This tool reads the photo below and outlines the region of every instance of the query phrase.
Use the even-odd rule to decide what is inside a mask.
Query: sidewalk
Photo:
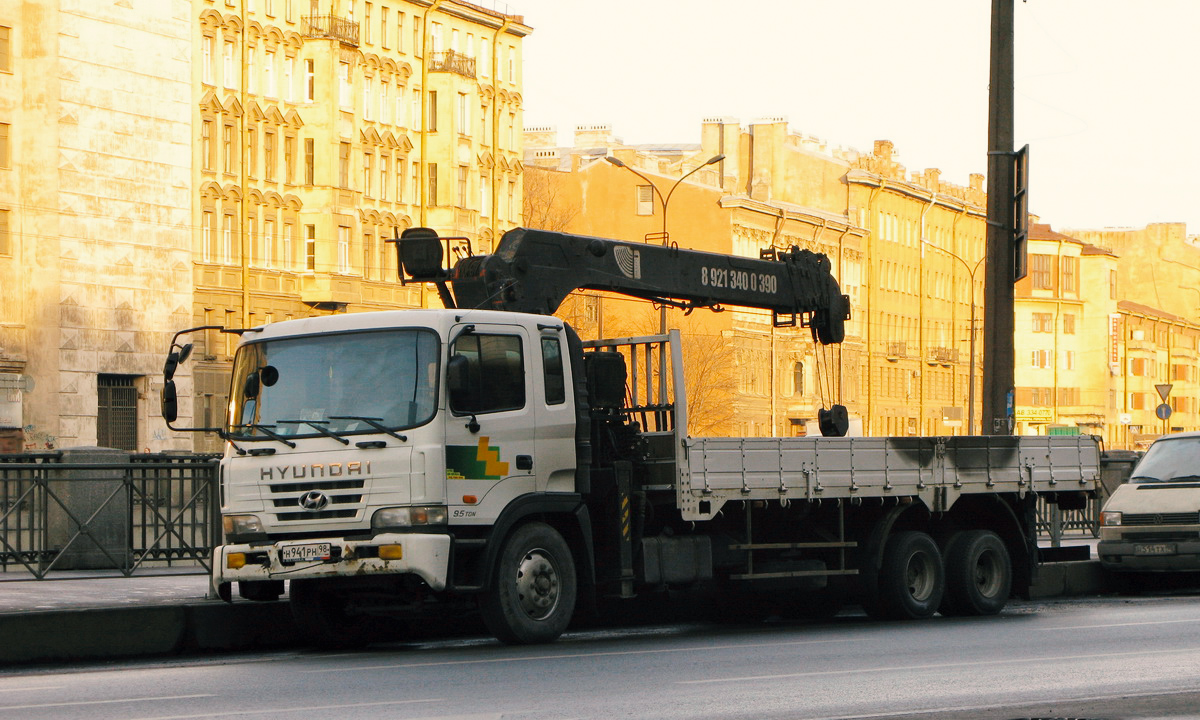
[[[65,571],[46,580],[22,579],[30,576],[11,572],[0,575],[0,665],[8,665],[250,649],[264,649],[300,646],[304,641],[293,622],[286,600],[262,603],[241,600],[234,587],[232,604],[208,596],[208,575],[196,574],[172,574],[81,578]],[[1086,561],[1042,564],[1032,596],[1036,599],[1097,594],[1107,590],[1107,580],[1096,559],[1094,538],[1065,538],[1063,546],[1088,545],[1091,559]]]

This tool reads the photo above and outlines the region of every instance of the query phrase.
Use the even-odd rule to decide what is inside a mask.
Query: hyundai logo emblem
[[[299,505],[306,510],[312,512],[316,512],[325,508],[329,503],[329,498],[323,493],[317,490],[312,490],[303,494],[299,499]]]

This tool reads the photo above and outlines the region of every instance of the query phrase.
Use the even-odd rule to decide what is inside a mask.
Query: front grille
[[[1191,525],[1200,524],[1200,512],[1174,512],[1172,513],[1143,513],[1135,514],[1125,513],[1122,517],[1122,525],[1129,526],[1174,525]]]
[[[1196,532],[1163,531],[1165,532],[1127,532],[1122,535],[1121,539],[1126,542],[1170,542],[1193,541],[1197,540],[1200,535]]]
[[[335,479],[309,478],[297,482],[285,483],[273,483],[268,486],[270,491],[268,499],[272,507],[278,511],[275,516],[278,522],[300,522],[354,517],[365,507],[364,500],[365,479]],[[328,499],[328,503],[318,511],[308,511],[300,505],[302,497],[313,491],[322,492]],[[357,490],[361,492],[344,492],[348,490]]]

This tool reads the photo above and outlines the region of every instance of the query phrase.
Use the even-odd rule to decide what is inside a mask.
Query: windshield
[[[436,408],[439,340],[435,332],[419,329],[395,330],[306,336],[258,342],[242,346],[235,357],[229,409],[230,432],[240,439],[291,436],[380,432],[380,428],[397,429],[410,428],[429,422]]]
[[[1158,440],[1152,444],[1139,464],[1135,468],[1131,482],[1136,483],[1177,482],[1200,482],[1200,436],[1174,439]]]

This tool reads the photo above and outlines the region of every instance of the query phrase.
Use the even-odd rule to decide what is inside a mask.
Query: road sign
[[[1155,387],[1161,399],[1165,402],[1173,386],[1170,382],[1165,384],[1156,384]]]
[[[1163,403],[1158,405],[1155,412],[1157,417],[1162,420],[1166,420],[1172,415],[1172,408],[1167,403]]]

